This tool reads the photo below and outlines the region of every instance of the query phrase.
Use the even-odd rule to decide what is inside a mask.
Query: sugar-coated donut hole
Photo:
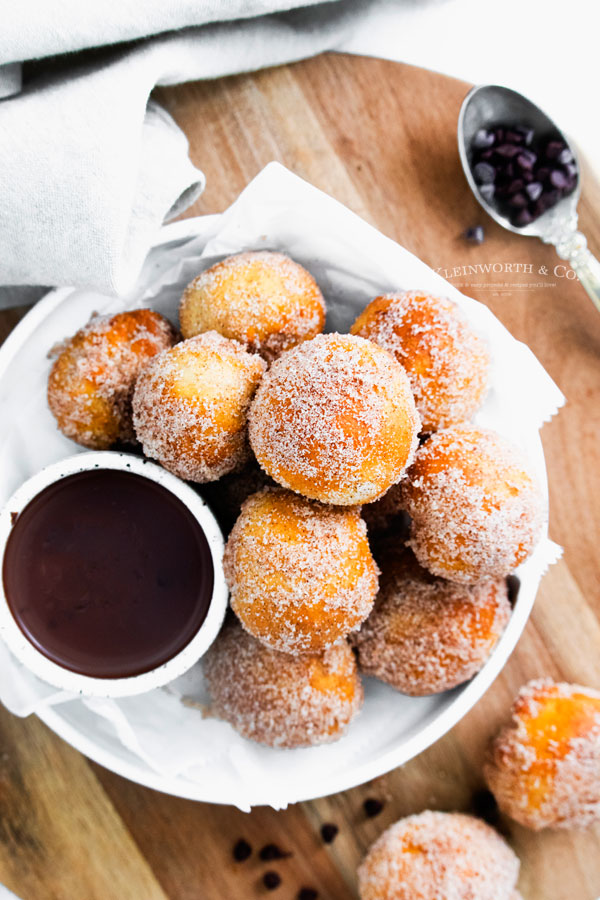
[[[399,292],[376,297],[353,323],[350,333],[361,335],[391,352],[406,371],[412,388],[424,431],[431,432],[468,421],[480,406],[487,390],[489,377],[489,356],[485,343],[472,329],[457,305],[445,297],[436,297],[417,292]]]
[[[359,893],[361,900],[428,900],[435,898],[446,900],[513,900],[520,865],[518,858],[497,832],[481,820],[464,814],[427,811],[400,820],[385,831],[369,850],[358,871]]]
[[[466,584],[497,576],[506,576],[529,556],[540,538],[546,515],[545,500],[531,468],[519,449],[495,432],[465,425],[435,433],[421,446],[401,488],[404,505],[412,520],[410,544],[421,564],[435,575]]]
[[[320,654],[295,656],[270,649],[247,633],[232,616],[203,659],[203,670],[211,696],[213,713],[231,724],[242,736],[272,747],[289,748],[327,743],[339,739],[362,706],[363,692],[353,653],[346,642],[342,641]]]
[[[375,500],[400,479],[415,452],[420,424],[407,378],[402,368],[388,352],[361,338],[336,333],[318,336],[287,352],[274,362],[261,383],[249,413],[249,432],[251,445],[260,464],[273,479],[283,486],[324,503],[351,505]]]
[[[485,769],[486,780],[501,810],[524,826],[532,829],[585,827],[600,820],[600,692],[578,685],[552,682],[549,678],[529,682],[521,689],[512,708],[510,724],[503,727],[492,743]]]
[[[359,627],[371,610],[378,586],[378,570],[371,554],[366,535],[366,527],[357,509],[326,507],[279,488],[267,488],[247,498],[227,543],[224,558],[225,575],[231,591],[231,605],[246,630],[274,649],[290,653],[320,652]]]
[[[315,280],[307,270],[283,253],[268,251],[248,251],[228,257],[200,274],[185,290],[180,307],[180,322],[183,335],[188,338],[213,329],[226,337],[238,340],[250,351],[262,354],[266,359],[271,360],[287,349],[322,332],[325,322],[325,306],[322,294]]]
[[[59,428],[67,437],[86,447],[97,450],[108,449],[118,443],[136,443],[132,422],[131,400],[136,379],[142,370],[154,356],[172,345],[176,338],[175,329],[163,316],[149,309],[139,309],[112,315],[94,316],[89,323],[62,344],[49,376],[47,393],[48,405],[56,420]]]
[[[414,696],[422,696],[448,690],[470,679],[483,667],[509,620],[511,611],[505,579],[488,580],[473,586],[459,585],[431,575],[419,565],[410,550],[394,549],[388,545],[377,558],[381,567],[380,588],[373,611],[352,640],[358,652],[360,669],[364,674],[376,677],[404,693]]]
[[[261,357],[247,352],[238,342],[227,339],[214,332],[208,332],[197,337],[186,340],[156,357],[138,379],[133,397],[133,417],[136,434],[146,455],[157,460],[167,469],[182,478],[198,482],[212,481],[242,466],[249,456],[247,437],[247,412],[253,394],[266,367]]]

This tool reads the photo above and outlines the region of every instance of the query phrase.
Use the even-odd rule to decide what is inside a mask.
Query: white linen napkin
[[[123,295],[133,286],[149,247],[163,222],[175,217],[198,196],[204,185],[204,176],[188,159],[186,138],[163,109],[147,100],[154,86],[223,75],[302,58],[334,46],[350,26],[355,0],[304,1],[302,9],[290,10],[299,0],[179,0],[175,2],[123,0],[106,5],[82,4],[74,0],[22,0],[3,19],[0,38],[0,128],[0,285],[75,285]],[[166,32],[142,42],[106,49],[84,64],[77,56],[72,65],[60,65],[20,83],[19,61],[104,44],[115,44],[158,32]],[[215,24],[182,28],[207,22]]]

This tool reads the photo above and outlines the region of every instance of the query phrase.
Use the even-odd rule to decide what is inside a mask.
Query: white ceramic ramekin
[[[45,467],[21,486],[12,496],[0,513],[0,553],[2,557],[11,530],[14,513],[19,514],[43,489],[65,477],[94,469],[114,469],[138,475],[158,483],[182,501],[201,527],[209,547],[214,573],[213,591],[206,617],[196,634],[180,652],[158,667],[142,674],[121,678],[96,678],[73,672],[55,663],[44,655],[28,640],[15,621],[8,605],[0,577],[0,635],[16,658],[39,678],[56,687],[82,695],[113,698],[137,695],[164,685],[181,675],[198,661],[215,639],[221,627],[227,607],[228,593],[223,573],[222,560],[224,545],[222,534],[215,518],[203,499],[187,484],[158,466],[132,454],[108,451],[92,452],[81,453]]]

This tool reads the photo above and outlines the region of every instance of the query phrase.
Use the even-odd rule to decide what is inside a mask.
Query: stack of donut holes
[[[413,697],[445,691],[471,678],[486,662],[511,616],[506,577],[531,554],[544,528],[545,502],[539,485],[522,453],[498,434],[470,424],[488,389],[490,362],[487,347],[452,300],[403,290],[374,298],[346,334],[325,333],[325,302],[315,279],[304,267],[280,252],[248,251],[227,258],[200,273],[182,295],[178,332],[164,317],[146,308],[94,318],[57,350],[48,383],[48,403],[62,433],[84,446],[99,449],[130,445],[183,479],[196,483],[229,533],[223,566],[231,594],[231,611],[222,631],[202,662],[215,713],[247,738],[274,747],[308,746],[339,739],[362,706],[360,670]]]

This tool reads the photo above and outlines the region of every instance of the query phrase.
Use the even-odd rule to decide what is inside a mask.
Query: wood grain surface
[[[333,55],[253,75],[180,86],[156,93],[189,136],[192,158],[207,174],[207,189],[188,215],[222,211],[269,160],[275,159],[328,192],[435,268],[444,267],[464,292],[489,305],[511,332],[529,345],[568,398],[566,408],[542,430],[551,492],[551,537],[564,547],[564,558],[544,578],[531,619],[506,669],[476,708],[441,741],[406,766],[354,790],[276,812],[262,807],[247,815],[236,810],[176,799],[133,784],[86,760],[35,719],[19,720],[0,710],[0,880],[25,900],[245,900],[268,895],[260,880],[267,869],[277,870],[283,883],[271,896],[293,900],[302,886],[315,887],[321,900],[356,898],[355,869],[368,845],[397,817],[426,808],[471,810],[481,787],[481,763],[486,742],[504,718],[517,688],[530,677],[548,675],[600,687],[600,451],[600,318],[578,283],[565,277],[552,248],[505,232],[485,217],[468,191],[458,160],[455,133],[458,110],[468,85],[442,76],[385,61]],[[503,818],[499,824],[522,860],[521,889],[525,900],[593,900],[600,896],[600,827],[581,832],[533,834]],[[600,252],[600,189],[588,176],[581,204],[581,225],[594,252]],[[461,274],[460,267],[481,263],[531,264],[531,274]],[[294,854],[281,862],[261,863],[255,852],[272,841]],[[247,863],[233,862],[231,845],[243,836],[256,850]],[[461,236],[466,227],[482,223],[487,237],[482,246],[468,245]],[[4,338],[25,310],[0,313],[0,338]],[[380,816],[366,818],[362,802],[371,796],[386,802]],[[340,834],[326,847],[318,834],[324,822],[336,823]]]

